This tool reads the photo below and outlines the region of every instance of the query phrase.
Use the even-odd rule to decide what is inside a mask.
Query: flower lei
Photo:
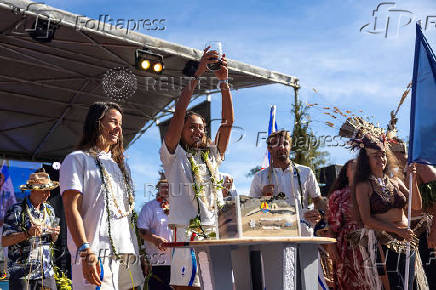
[[[200,208],[200,199],[205,203],[210,210],[215,209],[213,204],[211,208],[207,201],[205,194],[204,181],[201,176],[199,170],[199,166],[196,162],[193,156],[198,152],[189,152],[187,156],[191,166],[191,171],[193,178],[193,182],[192,187],[194,191],[194,198],[197,202],[197,216],[189,221],[188,230],[192,232],[192,236],[197,236],[197,235],[206,239],[212,237],[216,237],[216,233],[214,232],[207,234],[204,229],[201,221]],[[216,167],[209,158],[209,150],[204,150],[206,151],[201,151],[200,155],[203,162],[206,164],[212,185],[212,192],[214,199],[216,205],[220,208],[221,206],[218,199],[217,193],[216,191],[223,188],[222,184],[224,180],[217,180],[216,175]]]
[[[30,209],[26,202],[26,212],[29,219],[32,225],[38,226],[42,226],[41,225],[46,222],[45,221],[47,216],[47,211],[45,206],[44,205],[43,213],[43,217],[40,219],[38,219],[34,218],[30,211]]]
[[[108,175],[102,164],[100,159],[98,155],[94,157],[96,164],[100,171],[101,180],[105,190],[105,203],[107,214],[108,232],[111,248],[113,253],[116,258],[116,260],[120,260],[122,258],[116,250],[113,242],[111,224],[111,212],[109,206],[109,190],[113,194],[111,190],[110,180],[107,180],[106,175]],[[134,226],[137,237],[139,236],[139,232],[136,225],[137,220],[137,216],[134,210],[134,193],[133,188],[130,182],[130,178],[124,170],[122,170],[124,181],[129,197],[129,214],[132,214],[130,219],[132,226]]]
[[[104,176],[108,189],[111,194],[112,202],[113,202],[115,206],[117,211],[111,210],[113,216],[116,217],[116,213],[120,214],[119,215],[118,218],[122,218],[130,215],[132,212],[134,208],[135,203],[134,202],[134,197],[132,191],[128,189],[130,187],[126,186],[128,190],[129,204],[129,209],[127,212],[123,212],[120,207],[114,195],[114,193],[112,187],[112,183],[111,181],[112,179],[105,168],[103,166],[101,170]]]
[[[163,198],[160,196],[159,195],[156,199],[160,204],[160,206],[165,214],[168,215],[169,213],[169,204],[168,200]]]

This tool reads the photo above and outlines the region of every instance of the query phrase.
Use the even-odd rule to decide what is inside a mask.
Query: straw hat
[[[42,172],[40,172],[32,173],[27,181],[25,185],[20,185],[20,188],[22,191],[27,190],[32,190],[41,191],[52,190],[58,187],[59,186],[59,182],[50,180],[49,174],[47,173],[42,169]]]

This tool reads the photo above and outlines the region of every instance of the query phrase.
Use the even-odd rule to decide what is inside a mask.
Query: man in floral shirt
[[[32,173],[26,185],[19,186],[23,190],[31,190],[30,196],[25,198],[23,202],[13,205],[7,212],[4,219],[3,229],[2,246],[8,248],[8,270],[10,275],[9,284],[9,289],[56,289],[50,244],[57,240],[60,230],[59,226],[51,227],[55,219],[54,210],[46,201],[50,194],[50,191],[58,186],[58,183],[51,181],[47,173],[43,172]]]

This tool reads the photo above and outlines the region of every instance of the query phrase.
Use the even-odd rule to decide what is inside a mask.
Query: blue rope
[[[99,258],[100,275],[100,280],[102,283],[104,276],[104,272],[103,263],[101,262],[101,258]],[[100,290],[101,288],[101,286],[96,286],[96,290]]]
[[[189,249],[191,250],[192,262],[192,271],[191,280],[190,278],[189,285],[187,286],[192,286],[196,275],[197,269],[197,264],[194,250],[193,249]]]

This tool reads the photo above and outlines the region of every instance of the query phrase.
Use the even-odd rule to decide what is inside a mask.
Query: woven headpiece
[[[385,133],[383,129],[375,126],[371,123],[364,120],[360,117],[349,117],[345,122],[340,128],[339,135],[346,138],[350,138],[348,143],[351,147],[351,150],[354,150],[364,148],[368,148],[378,150],[384,150],[386,146],[386,137]]]

